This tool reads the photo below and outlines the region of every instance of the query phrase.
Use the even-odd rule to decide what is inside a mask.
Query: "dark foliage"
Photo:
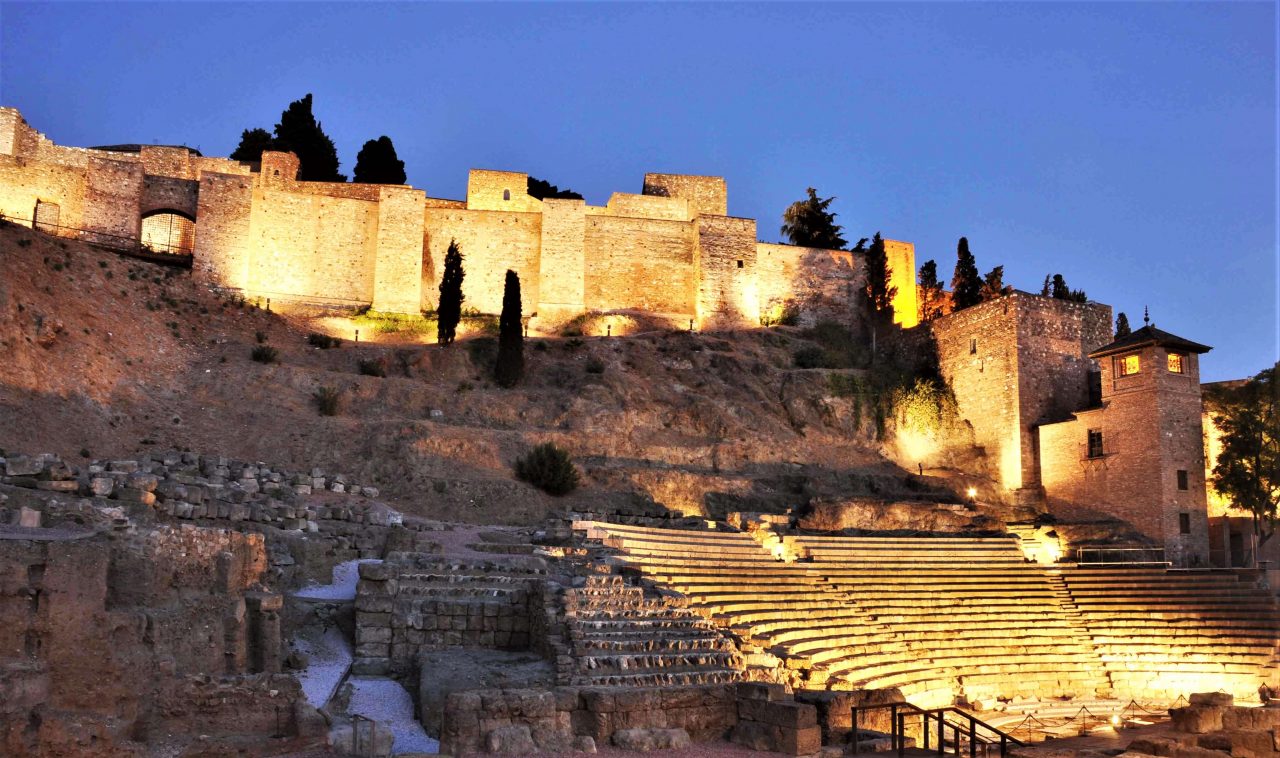
[[[866,253],[867,279],[865,290],[868,305],[874,318],[882,320],[892,316],[892,302],[897,292],[897,288],[889,284],[892,272],[888,264],[884,243],[878,231],[874,236]]]
[[[244,130],[239,144],[229,157],[235,160],[250,162],[259,162],[264,151],[277,149],[275,140],[271,133],[261,127]]]
[[[266,364],[275,363],[278,357],[278,352],[275,348],[265,345],[259,345],[252,348],[251,357],[253,361]]]
[[[583,199],[582,195],[567,188],[562,190],[555,185],[529,175],[527,183],[527,195],[539,199]]]
[[[943,315],[944,300],[943,287],[937,277],[937,266],[935,261],[928,260],[920,267],[919,276],[920,317],[922,321],[931,321]]]
[[[455,239],[451,241],[446,253],[441,281],[439,288],[439,302],[437,310],[438,326],[438,344],[448,345],[453,343],[460,318],[464,298],[462,288],[465,272],[463,266],[463,256]]]
[[[312,96],[309,92],[305,97],[290,104],[282,114],[280,122],[275,127],[276,150],[289,150],[298,156],[300,165],[298,179],[305,181],[321,181],[346,182],[346,177],[338,172],[339,162],[333,141],[324,132],[320,123],[315,118],[312,112]]]
[[[1280,368],[1279,362],[1239,386],[1220,386],[1211,391],[1208,402],[1216,425],[1221,433],[1222,449],[1212,473],[1212,484],[1234,507],[1248,514],[1252,521],[1259,548],[1273,536],[1280,519],[1280,387],[1276,382]]]
[[[494,380],[500,387],[509,388],[515,386],[522,379],[524,372],[524,340],[522,326],[522,308],[519,276],[512,270],[507,270],[505,279],[503,301],[499,324],[498,351],[494,366]]]
[[[820,199],[813,187],[807,188],[808,198],[791,204],[784,213],[781,232],[794,245],[827,249],[843,250],[848,243],[841,235],[842,227],[835,223],[835,214],[827,210],[835,197]]]
[[[970,251],[968,242],[966,237],[961,237],[958,242],[957,253],[957,261],[951,284],[952,288],[952,296],[953,310],[957,311],[979,304],[982,300],[981,293],[983,282],[978,270],[975,257]]]
[[[983,301],[995,300],[1013,291],[1013,287],[1003,284],[1003,265],[994,268],[985,275],[980,292]]]
[[[1073,290],[1067,284],[1064,277],[1060,274],[1053,274],[1051,281],[1051,297],[1058,299],[1082,303],[1088,300],[1086,293],[1082,290]]]
[[[313,333],[308,334],[307,341],[309,345],[322,349],[330,349],[340,347],[342,341],[338,338],[318,333]]]
[[[1127,316],[1124,312],[1119,312],[1116,319],[1115,328],[1115,338],[1119,339],[1123,337],[1129,336],[1132,332]]]
[[[360,374],[369,376],[382,377],[386,377],[386,369],[385,362],[380,359],[362,359],[358,361],[358,369]]]
[[[324,386],[317,389],[312,397],[319,413],[324,416],[333,416],[337,414],[339,407],[340,397],[340,393],[336,388]]]
[[[579,475],[567,452],[552,443],[545,443],[537,446],[515,463],[515,474],[521,480],[527,482],[549,494],[557,496],[568,494],[579,486]]]
[[[395,148],[390,138],[384,135],[375,140],[370,140],[365,143],[357,155],[357,160],[353,173],[353,182],[358,183],[385,184],[406,184],[406,177],[403,161],[398,159]]]

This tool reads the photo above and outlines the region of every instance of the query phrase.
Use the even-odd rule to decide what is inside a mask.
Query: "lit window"
[[[1180,534],[1191,534],[1191,530],[1190,513],[1179,513],[1179,526]]]
[[[1099,458],[1104,457],[1103,435],[1101,430],[1096,429],[1088,430],[1087,445],[1087,458]]]
[[[1188,470],[1177,470],[1177,486],[1179,490],[1189,490],[1188,477]]]
[[[1140,369],[1140,359],[1138,354],[1131,354],[1117,359],[1118,369],[1119,376],[1127,376],[1139,373]]]
[[[1184,373],[1184,357],[1182,354],[1174,353],[1169,353],[1167,356],[1167,361],[1168,371],[1171,373]]]

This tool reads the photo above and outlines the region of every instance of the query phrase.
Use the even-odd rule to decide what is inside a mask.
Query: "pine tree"
[[[813,187],[807,189],[808,199],[798,201],[790,205],[784,213],[784,223],[781,228],[781,232],[793,245],[825,249],[842,250],[849,243],[841,236],[842,226],[835,224],[835,214],[827,210],[835,197],[820,199]]]
[[[267,150],[277,150],[275,141],[270,132],[261,128],[244,130],[239,144],[229,157],[234,160],[250,162],[260,162],[262,153]]]
[[[873,317],[882,318],[887,314],[892,316],[892,302],[898,288],[890,285],[892,271],[887,262],[887,255],[881,234],[877,231],[866,254],[867,280],[865,287],[865,294]]]
[[[980,293],[983,302],[1000,298],[1009,292],[1013,288],[1004,286],[1003,279],[1003,266],[1001,265],[993,268],[984,278]]]
[[[919,294],[920,312],[919,316],[921,321],[932,321],[943,315],[943,288],[937,277],[937,266],[935,260],[927,260],[919,269]]]
[[[1119,312],[1116,319],[1115,330],[1115,338],[1118,339],[1131,335],[1132,331],[1126,314],[1123,312]]]
[[[957,255],[957,261],[951,284],[953,312],[976,305],[982,302],[981,290],[983,282],[976,265],[976,259],[970,251],[966,237],[961,237],[958,242]]]
[[[1064,277],[1060,274],[1054,274],[1052,280],[1052,288],[1051,293],[1053,298],[1058,299],[1070,299],[1071,291],[1067,285]]]
[[[524,365],[520,283],[518,276],[513,270],[507,270],[504,289],[503,302],[499,323],[498,350],[494,368],[495,381],[500,387],[509,388],[515,386],[523,377]]]
[[[1046,274],[1043,284],[1041,292],[1041,296],[1047,297],[1051,296],[1051,275]]]
[[[404,169],[404,162],[398,159],[395,148],[390,138],[384,135],[375,140],[367,141],[357,155],[357,160],[353,173],[353,182],[358,183],[405,185],[406,177]]]
[[[465,275],[462,254],[456,240],[451,240],[444,259],[444,267],[439,288],[440,297],[437,310],[438,326],[438,344],[448,345],[453,343],[457,326],[460,320],[462,304],[464,299],[462,286]]]
[[[281,120],[275,127],[275,138],[278,145],[277,149],[292,151],[298,156],[300,165],[298,179],[304,181],[322,181],[345,182],[347,178],[338,172],[339,163],[334,143],[324,132],[312,112],[312,96],[309,92],[303,99],[291,103],[281,116]]]

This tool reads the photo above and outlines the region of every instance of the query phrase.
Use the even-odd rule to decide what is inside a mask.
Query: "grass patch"
[[[323,386],[314,391],[312,398],[321,416],[335,416],[338,412],[340,401],[340,391],[333,387]]]
[[[435,315],[409,314],[397,314],[368,310],[355,314],[351,319],[355,327],[376,334],[399,334],[433,340],[437,338],[438,320]]]
[[[307,341],[309,345],[322,349],[329,349],[341,347],[342,340],[338,338],[323,334],[313,332],[308,334]]]
[[[254,347],[251,353],[251,359],[256,362],[267,364],[276,363],[278,359],[278,352],[275,348],[265,345],[259,345]]]

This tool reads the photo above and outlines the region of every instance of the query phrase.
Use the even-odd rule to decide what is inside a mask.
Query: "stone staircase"
[[[741,680],[742,660],[734,642],[697,614],[669,598],[646,596],[643,587],[628,585],[623,576],[615,574],[589,574],[583,586],[565,589],[562,595],[564,623],[570,655],[565,672],[558,672],[565,683],[573,685],[654,687],[729,683]]]

